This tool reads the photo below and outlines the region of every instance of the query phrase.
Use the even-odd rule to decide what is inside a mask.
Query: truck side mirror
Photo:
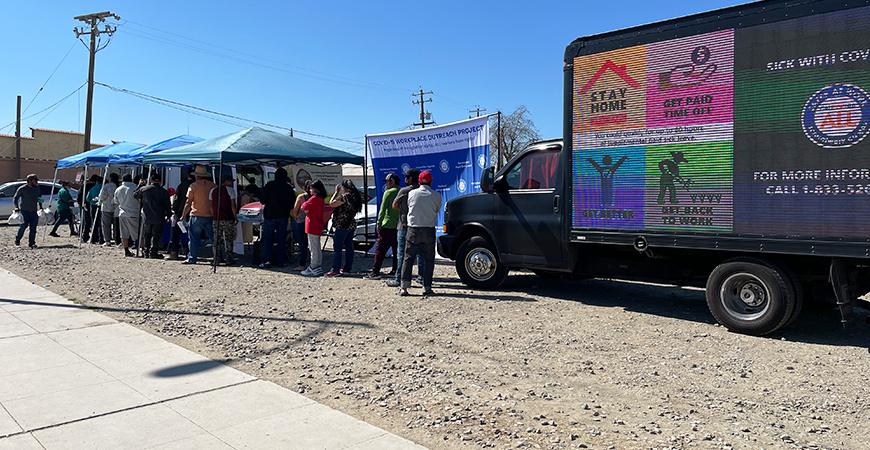
[[[494,166],[490,166],[483,170],[480,181],[481,191],[487,193],[492,193],[494,190]]]
[[[504,173],[496,178],[493,184],[493,192],[503,193],[509,191],[509,186]]]

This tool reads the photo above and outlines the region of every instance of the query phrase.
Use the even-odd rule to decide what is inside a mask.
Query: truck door
[[[563,256],[564,248],[561,237],[561,210],[565,201],[557,184],[560,177],[559,147],[550,146],[537,150],[529,151],[516,160],[504,171],[498,177],[495,188],[493,232],[499,245],[499,250],[503,261],[506,265],[517,267],[559,268],[564,266]]]

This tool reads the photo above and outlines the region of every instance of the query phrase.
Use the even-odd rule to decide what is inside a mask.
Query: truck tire
[[[482,237],[473,237],[462,244],[459,248],[456,259],[456,269],[461,280],[470,287],[478,289],[494,289],[503,283],[507,275],[507,269],[501,262],[492,244]]]
[[[716,267],[709,276],[706,289],[706,297],[709,309],[720,324],[732,331],[752,335],[766,335],[790,323],[798,314],[802,297],[796,284],[786,271],[762,260],[751,258],[741,258],[728,261]]]

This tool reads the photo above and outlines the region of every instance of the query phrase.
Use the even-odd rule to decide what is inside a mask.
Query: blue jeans
[[[291,222],[294,241],[297,242],[299,249],[299,257],[298,266],[307,267],[310,260],[308,250],[308,238],[304,228],[306,224],[303,222],[299,223],[294,220]]]
[[[189,248],[188,261],[196,263],[197,259],[198,251],[202,243],[200,237],[202,231],[204,230],[208,239],[214,242],[213,218],[209,217],[190,216],[190,223],[188,232],[189,242]]]
[[[38,215],[36,211],[31,211],[19,210],[22,216],[24,221],[19,227],[16,238],[16,242],[20,242],[20,241],[24,235],[25,230],[28,226],[30,227],[28,239],[28,244],[31,246],[35,245],[35,240],[37,232],[38,220]]]
[[[353,243],[354,229],[350,230],[345,230],[337,229],[334,231],[333,244],[333,248],[334,254],[332,270],[337,272],[341,268],[342,256],[342,250],[346,255],[346,261],[343,268],[345,272],[350,272],[352,268],[354,255]]]
[[[286,246],[286,240],[288,221],[287,217],[278,219],[265,219],[262,227],[263,241],[263,253],[262,263],[270,262],[276,266],[281,267],[285,264]],[[272,253],[272,246],[277,243],[276,254],[273,262],[271,261]]]
[[[405,252],[407,231],[407,226],[403,229],[398,230],[397,235],[397,261],[395,273],[395,279],[396,283],[401,283],[403,261]],[[422,276],[424,269],[423,254],[418,254],[417,259],[418,275]]]
[[[51,232],[55,233],[60,225],[64,223],[68,223],[71,235],[75,233],[75,229],[73,215],[71,209],[67,209],[63,210],[57,210],[57,217]]]

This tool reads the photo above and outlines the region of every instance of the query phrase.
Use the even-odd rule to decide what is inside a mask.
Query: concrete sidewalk
[[[425,449],[419,445],[320,404],[270,382],[264,381],[203,357],[136,328],[80,306],[0,268],[0,449],[215,449]]]

